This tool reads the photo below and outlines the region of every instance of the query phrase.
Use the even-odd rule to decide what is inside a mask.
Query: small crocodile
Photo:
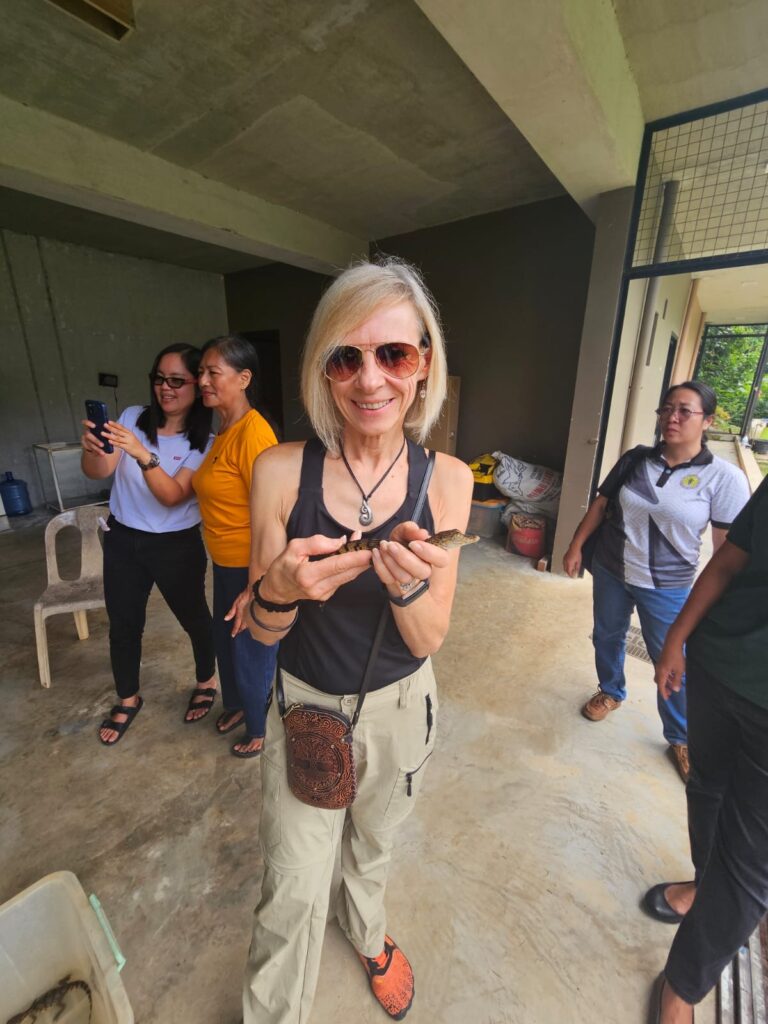
[[[475,543],[480,539],[478,535],[467,535],[456,529],[452,529],[439,532],[422,541],[446,550]],[[381,539],[364,537],[356,540],[350,540],[332,554],[342,554],[352,552],[374,550],[380,546]]]
[[[89,1003],[89,1013],[88,1020],[90,1021],[93,1008],[93,1002],[91,990],[88,984],[81,980],[71,980],[71,975],[66,975],[57,984],[37,998],[33,1002],[27,1009],[9,1019],[6,1024],[34,1024],[45,1010],[56,1010],[52,1020],[57,1020],[63,1013],[65,1009],[65,998],[70,991],[77,989],[85,992]]]

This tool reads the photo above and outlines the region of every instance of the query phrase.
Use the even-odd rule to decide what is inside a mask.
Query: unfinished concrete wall
[[[616,366],[602,459],[599,475],[601,480],[605,475],[606,467],[610,468],[615,463],[622,451],[622,438],[625,426],[628,396],[636,355],[641,320],[648,283],[646,279],[636,279],[629,282],[627,297],[616,362]]]
[[[80,437],[85,398],[102,399],[114,413],[114,393],[97,384],[99,371],[118,374],[120,408],[148,400],[147,375],[156,351],[178,340],[199,343],[227,328],[223,280],[221,276],[2,230],[0,234],[0,342],[3,352],[3,372],[0,376],[0,471],[10,470],[29,483],[34,505],[42,501],[33,462],[32,443],[42,441],[73,441]],[[62,468],[69,491],[77,492],[77,455],[63,459]]]
[[[457,455],[464,460],[497,448],[531,462],[563,469],[589,274],[594,231],[590,221],[570,198],[558,198],[381,240],[377,245],[381,251],[406,258],[420,266],[441,310],[447,336],[450,373],[461,378]]]
[[[676,384],[692,379],[701,343],[705,322],[705,315],[700,303],[698,293],[700,282],[700,278],[694,278],[691,282],[691,289],[679,343],[678,351],[672,376],[671,383]]]
[[[602,462],[599,475],[601,480],[623,452],[638,444],[652,444],[656,425],[655,411],[659,403],[672,334],[679,340],[676,351],[679,359],[684,320],[691,283],[690,274],[661,277],[653,311],[657,318],[655,333],[642,353],[637,350],[640,322],[644,307],[648,281],[636,279],[630,282],[618,356]],[[631,423],[627,420],[631,389],[637,391],[637,400]]]
[[[299,392],[299,369],[301,352],[312,315],[321,295],[332,279],[324,275],[282,264],[274,264],[263,268],[226,275],[225,282],[229,329],[233,331],[278,330],[280,337],[281,370],[285,440],[304,439],[312,435],[312,429],[303,413]]]
[[[562,572],[562,558],[574,532],[588,506],[599,438],[602,413],[610,371],[614,336],[620,312],[623,266],[625,256],[634,189],[626,187],[600,196],[595,243],[573,401],[571,411],[571,426],[552,559],[552,572]]]

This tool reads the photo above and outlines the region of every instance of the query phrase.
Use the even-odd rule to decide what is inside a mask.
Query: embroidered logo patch
[[[687,489],[694,489],[700,484],[700,478],[694,474],[685,475],[681,480],[681,485]]]

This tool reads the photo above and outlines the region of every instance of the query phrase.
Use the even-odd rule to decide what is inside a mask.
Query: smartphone
[[[103,452],[110,454],[114,452],[114,448],[112,444],[103,438],[103,429],[106,422],[110,419],[106,403],[98,400],[85,400],[86,418],[94,423],[94,427],[90,428],[92,433],[103,443]]]

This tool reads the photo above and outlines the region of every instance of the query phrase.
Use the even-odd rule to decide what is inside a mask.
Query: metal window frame
[[[724,255],[633,267],[632,260],[635,248],[653,136],[658,131],[718,114],[768,101],[768,87],[727,100],[695,108],[647,123],[643,134],[626,248],[616,316],[608,363],[592,478],[591,495],[595,495],[599,482],[599,475],[605,449],[605,442],[618,362],[621,336],[626,310],[629,285],[632,280],[646,278],[668,276],[680,273],[719,269],[768,263],[768,249],[752,250],[747,253],[733,253]]]

